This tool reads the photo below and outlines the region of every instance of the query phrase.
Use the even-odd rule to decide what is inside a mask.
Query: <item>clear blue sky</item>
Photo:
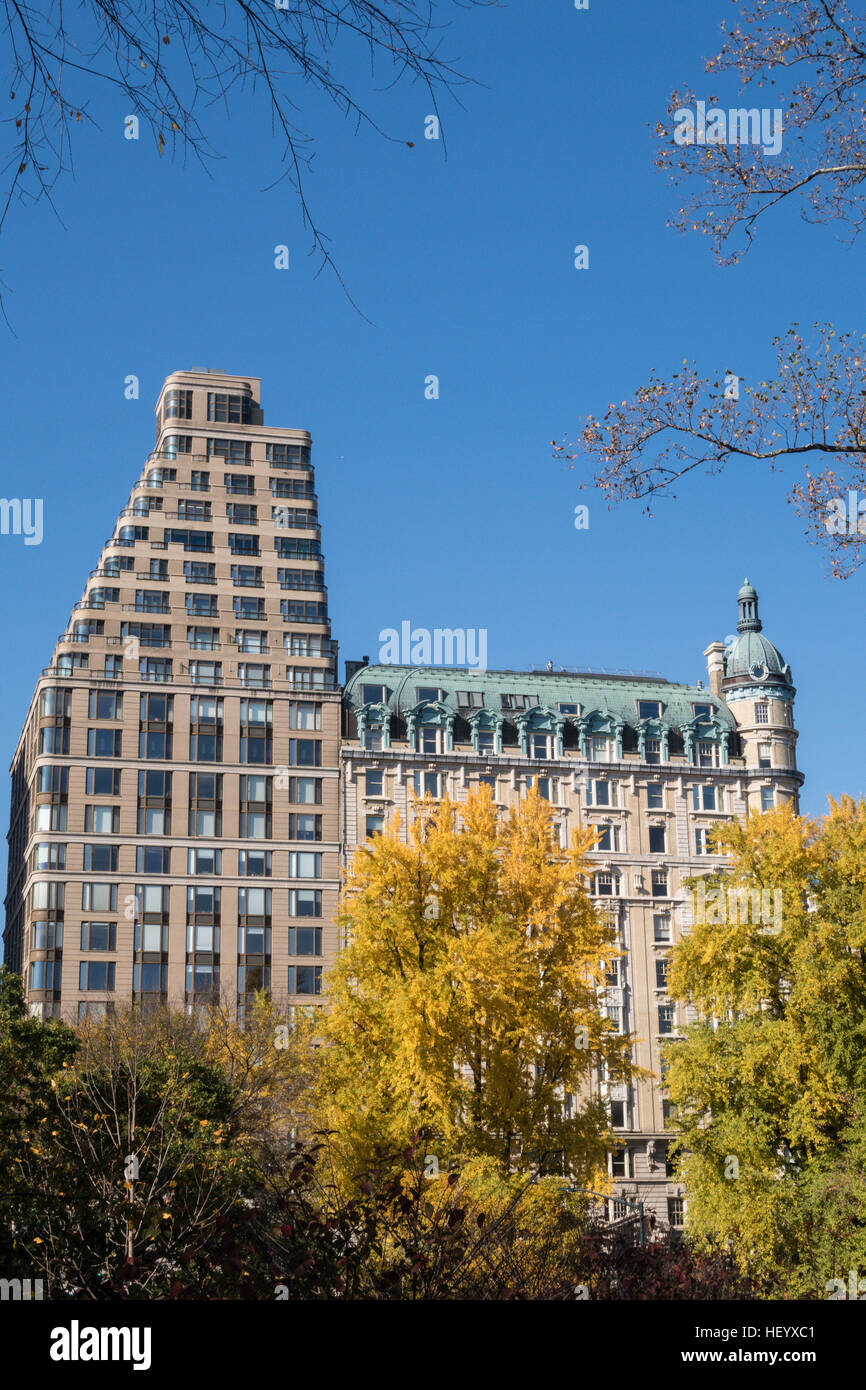
[[[224,158],[209,175],[122,138],[124,104],[102,94],[92,106],[102,130],[77,129],[75,176],[57,187],[64,228],[46,206],[14,210],[0,252],[15,337],[0,329],[5,404],[3,494],[45,498],[45,540],[39,548],[0,536],[10,661],[2,685],[2,736],[7,764],[33,688],[153,440],[153,403],[165,374],[194,364],[261,376],[266,421],[312,431],[333,626],[343,657],[376,656],[378,631],[408,618],[415,626],[486,627],[491,668],[541,664],[649,668],[686,682],[705,677],[703,647],[735,630],[737,590],[746,574],[758,588],[765,629],[794,669],[805,811],[823,812],[827,794],[865,794],[866,752],[849,731],[864,688],[863,577],[832,582],[784,498],[784,480],[740,462],[719,480],[698,476],[648,521],[638,503],[610,512],[551,457],[549,441],[636,388],[654,367],[669,373],[686,357],[754,379],[772,370],[769,341],[792,322],[829,318],[841,329],[863,326],[861,251],[784,213],[738,268],[717,268],[704,237],[680,237],[665,225],[678,195],[653,167],[651,129],[674,86],[706,88],[699,59],[714,49],[727,0],[654,4],[593,0],[585,13],[566,0],[516,1],[497,10],[458,10],[444,48],[480,83],[443,107],[448,148],[422,137],[430,102],[418,87],[373,94],[373,107],[389,131],[415,148],[354,131],[330,106],[305,97],[305,124],[320,136],[308,193],[352,294],[375,326],[357,315],[330,274],[318,277],[289,187],[264,191],[281,167],[263,108],[241,95],[211,129]],[[575,503],[590,502],[590,530],[573,529]],[[574,244],[590,246],[590,271],[572,268]],[[291,270],[273,269],[275,244],[290,245]],[[124,400],[126,374],[140,377],[141,400]],[[424,400],[424,378],[439,375],[440,400]]]

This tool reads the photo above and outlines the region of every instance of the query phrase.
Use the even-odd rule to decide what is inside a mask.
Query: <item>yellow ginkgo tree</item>
[[[688,1227],[692,1240],[722,1241],[747,1263],[779,1276],[788,1292],[824,1297],[827,1281],[866,1260],[866,1105],[866,804],[844,796],[821,821],[797,817],[788,806],[719,829],[715,842],[730,856],[727,869],[710,880],[724,890],[725,911],[704,913],[673,952],[668,982],[671,995],[696,1006],[701,1016],[668,1051],[667,1082],[679,1133],[679,1168],[689,1194]],[[742,914],[736,906],[738,889],[755,898],[772,894],[777,903],[772,915]]]
[[[598,1006],[607,963],[618,951],[614,928],[588,896],[586,853],[594,844],[592,831],[574,832],[570,849],[562,850],[553,832],[551,807],[533,790],[507,818],[498,814],[488,787],[481,787],[461,803],[417,801],[405,840],[398,819],[355,854],[341,914],[346,945],[329,979],[330,1005],[323,1023],[320,1095],[322,1115],[351,1171],[360,1172],[376,1153],[395,1153],[420,1136],[432,1172],[480,1155],[496,1159],[503,1172],[553,1163],[586,1186],[602,1181],[609,1119],[591,1079],[602,1060],[623,1081],[632,1074],[629,1038],[616,1034]]]

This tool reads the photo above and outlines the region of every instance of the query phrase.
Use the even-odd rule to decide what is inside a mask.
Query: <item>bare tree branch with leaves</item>
[[[192,155],[207,167],[218,155],[208,135],[211,107],[228,109],[245,92],[262,101],[273,131],[282,143],[284,170],[275,181],[288,180],[296,195],[320,265],[336,269],[326,238],[311,211],[305,181],[316,142],[299,124],[302,87],[326,96],[359,127],[366,124],[388,139],[410,146],[415,142],[388,134],[342,76],[336,58],[365,49],[372,79],[387,73],[386,87],[405,79],[421,83],[436,113],[438,93],[454,91],[467,80],[441,52],[436,0],[330,0],[226,0],[209,6],[181,0],[88,0],[71,10],[55,0],[39,5],[19,0],[2,0],[7,40],[4,123],[10,136],[1,168],[0,229],[15,202],[30,204],[46,198],[57,211],[54,192],[60,179],[71,170],[77,125],[92,120],[88,109],[96,89],[114,90],[127,115],[136,117],[153,138],[160,153]],[[496,4],[497,0],[462,0],[464,6]],[[444,0],[449,10],[461,0]]]
[[[655,126],[661,143],[656,165],[672,173],[675,185],[700,186],[671,221],[681,230],[698,230],[711,238],[715,254],[722,263],[734,263],[749,248],[759,224],[786,202],[796,203],[806,221],[846,223],[855,237],[866,220],[862,191],[866,170],[866,18],[844,0],[756,0],[736,7],[741,12],[718,54],[704,61],[709,75],[737,74],[747,99],[782,110],[784,130],[781,152],[772,155],[758,143],[675,143],[674,114],[678,108],[693,108],[697,98],[693,91],[671,94],[668,120]],[[705,96],[708,108],[718,101],[715,95]]]

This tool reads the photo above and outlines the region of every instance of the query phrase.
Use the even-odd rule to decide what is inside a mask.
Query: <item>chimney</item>
[[[723,697],[722,686],[724,671],[724,658],[725,644],[719,640],[710,644],[704,652],[707,662],[710,692],[715,696]]]

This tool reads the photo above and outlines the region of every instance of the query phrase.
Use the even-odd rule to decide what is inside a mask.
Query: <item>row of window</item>
[[[79,964],[79,991],[109,993],[115,990],[116,963],[112,961],[88,960]],[[165,994],[167,985],[167,966],[160,962],[134,962],[133,967],[133,994]],[[218,994],[220,987],[220,967],[217,963],[193,962],[185,966],[186,994]],[[290,965],[287,977],[288,994],[296,995],[320,995],[322,991],[322,967],[315,965]],[[29,989],[50,992],[60,991],[61,961],[36,961],[31,963]],[[238,965],[237,970],[237,989],[240,994],[270,988],[270,965],[253,967]]]
[[[517,711],[535,708],[541,705],[540,695],[533,694],[499,693],[500,708],[504,711]],[[363,683],[360,688],[361,704],[386,703],[391,692],[387,685]],[[485,708],[485,692],[481,690],[465,691],[457,690],[456,703],[460,709]],[[662,702],[635,700],[637,720],[661,719],[664,707]],[[440,687],[415,687],[416,703],[439,703],[447,698],[448,692]],[[717,711],[711,703],[694,703],[692,707],[693,717],[711,719]],[[558,702],[555,707],[563,715],[579,718],[584,708],[578,703]]]

